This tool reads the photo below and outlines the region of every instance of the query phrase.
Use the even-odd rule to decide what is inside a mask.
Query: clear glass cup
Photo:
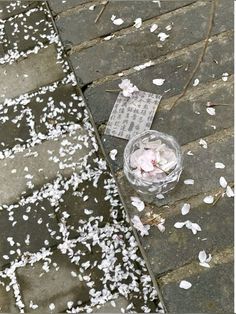
[[[129,141],[125,149],[124,154],[124,172],[128,180],[135,189],[140,193],[144,195],[154,196],[166,193],[170,191],[175,187],[178,182],[183,169],[183,156],[180,145],[177,142],[174,137],[154,130],[148,130],[136,136]],[[130,158],[133,153],[137,150],[144,147],[155,145],[156,140],[159,140],[175,153],[176,157],[176,165],[167,173],[161,178],[155,177],[152,179],[145,179],[137,175],[134,168],[131,167],[131,163]]]

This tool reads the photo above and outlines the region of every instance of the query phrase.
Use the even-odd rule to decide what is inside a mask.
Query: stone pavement
[[[151,227],[149,236],[139,238],[160,290],[160,295],[168,312],[186,313],[233,312],[233,198],[227,196],[219,183],[219,179],[222,175],[232,187],[233,183],[233,1],[229,0],[137,1],[109,1],[98,21],[95,21],[104,5],[104,1],[74,0],[59,1],[49,0],[49,4],[55,19],[56,25],[85,98],[100,135],[108,158],[111,150],[115,148],[118,152],[116,159],[109,161],[117,180],[121,194],[130,217],[138,214],[147,224],[156,213],[166,219],[165,232],[161,233],[155,225]],[[151,128],[174,135],[182,146],[184,154],[184,172],[176,189],[163,199],[150,204],[146,202],[145,210],[140,214],[131,204],[130,197],[137,193],[130,187],[123,174],[123,152],[127,141],[117,138],[104,135],[106,124],[118,94],[118,84],[126,77],[141,90],[163,95]],[[174,229],[175,222],[188,220],[199,224],[202,231],[194,236],[189,229]],[[198,254],[203,250],[212,255],[209,269],[199,265]],[[191,209],[187,217],[182,217],[180,209],[184,203],[191,203]],[[190,290],[179,289],[180,280],[187,280],[193,284]],[[205,105],[209,102],[215,105],[216,115],[208,115]],[[207,194],[215,197],[214,205],[207,205],[202,201]],[[120,25],[114,25],[111,20],[112,15],[123,19],[124,23]],[[156,86],[151,81],[156,78],[166,79],[162,86]],[[142,18],[142,24],[140,28],[133,27],[135,18]],[[160,41],[158,35],[161,31],[170,36],[164,41]],[[152,60],[151,65],[140,70],[136,67]],[[194,185],[184,185],[185,179],[194,179]],[[155,32],[150,32],[150,27],[155,23],[159,26]],[[221,169],[215,167],[215,162],[222,162],[225,167]],[[201,138],[206,142],[205,149],[199,142]]]
[[[0,224],[2,235],[0,242],[0,312],[66,312],[71,313],[88,312],[163,312],[157,293],[158,287],[150,275],[122,203],[120,199],[116,183],[109,169],[81,93],[77,85],[73,71],[68,63],[63,46],[55,30],[52,18],[46,2],[38,1],[0,1],[0,126],[1,130],[0,153]]]

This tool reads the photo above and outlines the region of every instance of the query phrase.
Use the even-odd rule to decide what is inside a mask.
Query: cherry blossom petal
[[[215,162],[215,168],[220,169],[224,169],[225,167],[225,165],[223,163],[219,162]]]
[[[189,282],[185,280],[182,280],[179,285],[179,287],[186,290],[191,288],[192,286],[193,285]]]
[[[186,222],[176,222],[174,225],[175,228],[179,229],[186,225]]]
[[[205,250],[201,251],[200,251],[198,256],[199,260],[201,263],[205,262],[207,258],[207,254],[206,254]]]
[[[158,27],[158,25],[157,24],[153,24],[150,28],[150,32],[154,32]]]
[[[189,203],[185,203],[181,209],[181,210],[182,215],[187,215],[189,213],[190,209],[190,204]]]
[[[226,180],[222,175],[219,180],[220,185],[222,188],[226,188],[228,184]]]
[[[215,116],[216,111],[215,113],[215,108],[211,107],[207,107],[206,110],[208,114],[213,116],[214,114]]]
[[[139,198],[137,197],[131,197],[132,204],[131,202],[131,204],[135,207],[136,207],[139,212],[140,210],[140,212],[144,210],[145,206],[144,202]]]
[[[234,197],[234,192],[230,186],[228,185],[226,189],[226,195],[229,197]]]
[[[208,196],[207,196],[203,199],[204,203],[208,204],[212,204],[214,201],[214,197],[210,195]]]
[[[118,152],[116,149],[112,149],[114,150],[111,150],[109,154],[112,161],[113,159],[113,162],[116,158],[116,156]]]

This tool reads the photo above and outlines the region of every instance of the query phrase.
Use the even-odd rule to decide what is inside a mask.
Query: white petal
[[[160,41],[164,41],[170,36],[166,34],[167,33],[162,32],[158,34],[158,36],[160,40]]]
[[[87,215],[91,215],[93,212],[93,210],[85,209],[84,208],[84,213]]]
[[[186,290],[192,287],[192,284],[189,282],[185,280],[182,280],[179,285],[179,287]]]
[[[153,24],[150,29],[150,32],[154,32],[158,27],[158,25],[157,24]]]
[[[192,179],[186,179],[185,181],[184,179],[184,184],[189,185],[193,185],[194,184],[194,180]]]
[[[220,169],[224,169],[225,167],[225,165],[223,163],[219,162],[215,162],[215,168]]]
[[[172,29],[172,25],[168,25],[164,28],[168,31],[170,31]]]
[[[189,213],[190,209],[190,204],[186,203],[185,203],[181,209],[182,216],[183,215],[185,215]]]
[[[94,10],[95,9],[95,5],[93,5],[89,7],[89,10]]]
[[[51,303],[49,306],[49,308],[52,312],[55,308],[55,307],[54,303]]]
[[[145,206],[144,202],[137,197],[131,197],[132,205],[137,208],[138,212],[139,210],[140,212],[144,210]]]
[[[114,19],[113,22],[113,24],[118,25],[118,26],[123,24],[124,23],[123,19],[119,18],[118,19]]]
[[[230,186],[227,186],[226,191],[226,195],[229,197],[234,197],[234,192]]]
[[[160,194],[156,195],[156,198],[162,200],[160,199],[164,199],[165,198],[163,194]]]
[[[114,150],[111,150],[109,154],[111,159],[114,161],[116,158],[116,156],[118,152],[116,149],[112,149]]]
[[[153,81],[153,85],[154,84],[158,86],[160,86],[164,84],[165,80],[166,79],[153,79],[152,83]]]
[[[176,222],[174,225],[175,228],[179,229],[183,227],[184,225],[185,227],[186,222]]]
[[[140,28],[142,24],[142,19],[141,18],[137,18],[135,21],[134,27],[136,28]]]
[[[206,252],[205,251],[205,250],[201,251],[200,250],[198,257],[200,262],[202,263],[206,262],[207,256]]]
[[[199,79],[195,79],[193,83],[193,85],[194,87],[198,85],[199,83]]]
[[[219,182],[222,188],[226,188],[228,183],[227,183],[226,179],[222,176],[222,178],[221,176]]]
[[[143,225],[139,217],[138,216],[134,216],[131,220],[135,228],[140,231],[141,236],[143,237],[145,235],[149,235],[148,229],[149,231],[150,227],[149,225]]]
[[[208,268],[210,268],[210,265],[206,262],[200,262],[202,263],[198,263],[202,266]]]
[[[229,74],[227,72],[222,74],[222,79],[223,81],[227,81],[228,79]]]
[[[202,230],[200,226],[196,223],[192,223],[192,232],[193,230],[193,229],[197,231],[201,231]]]
[[[209,107],[207,107],[206,110],[208,114],[213,116],[214,114],[215,116],[215,108]]]
[[[208,146],[207,142],[205,140],[201,139],[200,139],[199,143],[202,147],[206,149]]]
[[[204,203],[208,204],[212,204],[214,201],[214,197],[210,195],[211,196],[207,196],[203,199]]]
[[[158,229],[162,232],[166,231],[165,230],[165,226],[161,223],[157,225]]]
[[[206,260],[207,264],[208,263],[212,260],[212,255],[210,253],[208,257]]]
[[[191,150],[187,152],[187,155],[191,156],[195,155],[191,152]]]

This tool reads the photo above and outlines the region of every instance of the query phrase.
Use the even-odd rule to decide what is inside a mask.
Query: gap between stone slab
[[[190,45],[186,47],[167,53],[167,54],[156,59],[148,60],[153,62],[153,65],[149,66],[151,67],[155,66],[159,64],[168,60],[171,60],[184,54],[187,52],[195,50],[201,48],[204,44],[205,40],[204,40],[197,42]],[[141,64],[136,64],[136,65],[130,68],[126,69],[124,69],[120,72],[120,71],[116,73],[108,75],[102,78],[97,79],[92,82],[86,84],[82,87],[88,87],[92,88],[101,85],[106,82],[116,80],[120,78],[119,73],[124,73],[125,74],[121,77],[124,78],[131,74],[144,71],[146,69],[142,70],[136,70],[134,69],[135,67],[140,65]],[[233,30],[228,30],[212,36],[212,37],[209,38],[213,41],[210,42],[213,43],[219,40],[227,39],[230,35],[233,35]]]
[[[215,253],[213,254],[212,255],[211,265],[213,266],[208,269],[204,268],[206,267],[199,266],[199,270],[198,267],[199,263],[195,260],[193,260],[189,262],[178,268],[170,270],[167,272],[158,275],[157,279],[164,285],[165,285],[171,282],[175,282],[183,279],[183,275],[188,276],[199,274],[207,270],[209,270],[218,265],[225,264],[229,262],[233,261],[234,254],[233,253],[234,249],[231,247],[227,247],[222,251],[211,252],[209,253]]]
[[[146,27],[150,26],[154,23],[159,21],[159,18],[164,16],[167,19],[174,14],[183,11],[184,15],[191,5],[193,8],[202,6],[203,4],[202,3],[204,2],[200,1],[196,0],[196,1],[185,5],[181,7],[160,15],[157,17],[151,18],[146,20],[142,23],[142,27],[137,30],[137,29],[133,27],[133,25],[127,27],[114,32],[110,32],[97,38],[84,42],[80,44],[74,45],[71,51],[71,53],[78,52],[93,46],[98,43],[102,42],[104,37],[106,37],[111,34],[115,36],[115,38],[117,37],[121,37],[131,33],[140,31],[141,30]]]
[[[130,218],[129,213],[121,193],[119,187],[116,177],[106,153],[101,140],[95,123],[92,115],[86,101],[82,91],[79,85],[77,87],[85,104],[91,123],[93,127],[96,139],[103,155],[108,165],[109,170],[115,181],[118,188],[118,190],[119,196],[124,207],[124,209],[128,218],[129,218],[129,222],[130,222]],[[165,312],[168,312],[167,311],[161,291],[158,283],[156,280],[150,264],[146,255],[145,251],[142,246],[137,233],[133,225],[130,223],[130,225],[132,229],[134,235],[137,242],[138,247],[143,258],[145,262],[147,269],[152,281],[153,285],[157,292],[158,297],[163,306]],[[55,23],[48,1],[45,1],[46,5],[50,15],[51,15],[52,22],[55,30],[61,40],[60,34]],[[65,57],[66,58],[71,69],[73,70],[73,67],[69,58]]]

